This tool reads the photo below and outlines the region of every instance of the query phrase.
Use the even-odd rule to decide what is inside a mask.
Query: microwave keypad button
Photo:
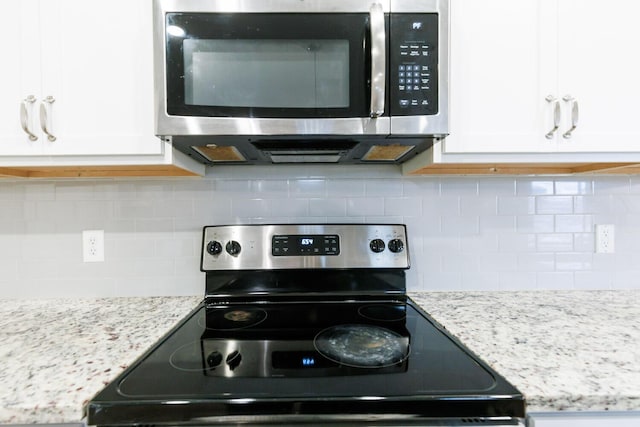
[[[405,69],[405,65],[399,65],[399,71],[405,71],[406,67]]]
[[[399,84],[402,85],[405,83],[405,79],[404,78],[400,78],[399,80]]]
[[[405,72],[399,72],[399,76],[400,78],[404,78],[405,76]]]
[[[420,65],[413,65],[413,71],[420,71]]]
[[[400,106],[403,107],[407,107],[409,104],[409,100],[405,99],[401,99],[399,102]]]

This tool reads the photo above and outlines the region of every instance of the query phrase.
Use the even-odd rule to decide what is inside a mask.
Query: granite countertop
[[[640,291],[542,291],[538,292],[454,292],[412,293],[413,299],[457,337],[525,394],[530,412],[571,411],[640,410]],[[0,300],[0,424],[77,422],[82,418],[82,405],[198,304],[202,297],[155,297],[151,298],[128,298],[60,300]]]

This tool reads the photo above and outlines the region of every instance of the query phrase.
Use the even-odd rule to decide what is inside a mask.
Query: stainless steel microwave
[[[155,129],[158,136],[170,140],[177,148],[200,161],[210,164],[223,163],[251,164],[317,162],[368,163],[401,163],[432,145],[434,139],[448,135],[449,13],[448,0],[154,0]]]

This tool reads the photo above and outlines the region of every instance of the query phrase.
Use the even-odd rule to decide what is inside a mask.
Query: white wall
[[[283,167],[223,167],[211,169],[204,179],[0,181],[0,297],[109,296],[151,295],[201,295],[205,282],[199,267],[201,228],[205,225],[235,223],[324,222],[395,222],[408,224],[412,265],[409,275],[409,290],[479,290],[640,288],[640,177],[401,177],[396,167],[287,166]],[[86,229],[105,229],[105,263],[82,263],[81,232]],[[615,254],[594,254],[594,224],[615,224],[616,228]]]

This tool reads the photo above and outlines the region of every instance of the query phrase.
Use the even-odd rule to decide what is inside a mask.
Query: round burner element
[[[200,341],[195,341],[181,346],[172,353],[169,359],[169,363],[175,368],[182,371],[202,371],[204,370],[202,355],[202,349]]]
[[[259,308],[249,307],[236,307],[232,308],[210,308],[206,310],[205,318],[201,320],[205,323],[203,326],[207,329],[220,331],[242,329],[255,326],[263,322],[267,317],[267,312]]]
[[[371,325],[350,324],[331,327],[320,332],[314,339],[314,345],[317,351],[325,357],[337,363],[351,367],[366,368],[381,368],[395,365],[403,361],[408,357],[409,349],[408,339],[388,329]]]
[[[406,316],[406,306],[403,304],[389,304],[383,303],[381,304],[372,304],[360,307],[358,310],[358,314],[368,319],[372,320],[389,322],[405,320]]]

